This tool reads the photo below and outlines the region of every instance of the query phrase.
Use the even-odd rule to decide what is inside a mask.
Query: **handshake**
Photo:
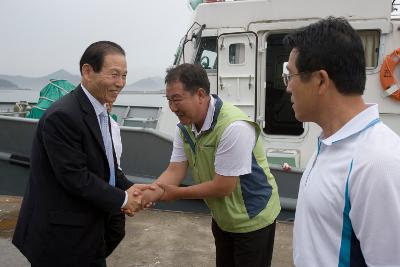
[[[155,183],[151,184],[136,184],[132,186],[126,191],[128,195],[128,199],[126,204],[121,209],[126,215],[130,216],[134,216],[134,214],[142,209],[152,207],[155,203],[155,202],[161,199],[165,191],[163,187],[158,184]]]

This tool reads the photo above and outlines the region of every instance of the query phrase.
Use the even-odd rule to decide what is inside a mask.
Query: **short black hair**
[[[120,54],[125,56],[125,52],[121,46],[113,42],[109,41],[99,41],[90,45],[85,51],[82,56],[80,60],[80,71],[82,75],[82,66],[85,64],[89,64],[93,69],[96,73],[100,72],[103,66],[105,56],[111,54]]]
[[[295,62],[298,72],[310,73],[317,70],[323,69],[326,71],[340,93],[344,95],[362,95],[365,89],[366,77],[364,48],[360,37],[357,32],[353,29],[347,20],[341,17],[328,17],[299,30],[286,36],[283,41],[286,46],[290,49],[294,48],[298,50],[297,58]],[[302,75],[302,79],[307,78],[307,75]]]
[[[199,88],[203,88],[208,96],[210,93],[210,83],[206,72],[201,65],[197,64],[193,64],[183,63],[185,64],[178,65],[167,69],[167,73],[165,79],[165,84],[170,84],[170,83],[179,81],[184,85],[184,89],[189,92],[193,95]]]

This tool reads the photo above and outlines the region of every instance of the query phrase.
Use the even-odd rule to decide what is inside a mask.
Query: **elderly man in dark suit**
[[[141,199],[140,188],[133,185],[118,168],[110,132],[109,119],[105,106],[106,102],[114,102],[126,82],[127,67],[124,50],[117,44],[107,41],[100,41],[88,46],[79,63],[83,81],[75,90],[52,105],[39,121],[33,143],[31,161],[31,173],[12,242],[27,258],[33,266],[106,266],[105,259],[123,238],[124,234],[125,215],[122,211],[130,215],[142,208]]]

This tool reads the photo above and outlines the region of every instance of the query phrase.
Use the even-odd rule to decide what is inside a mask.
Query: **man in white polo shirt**
[[[289,74],[283,74],[283,78],[291,97],[296,117],[300,121],[316,122],[323,130],[317,141],[316,152],[309,162],[301,180],[295,218],[293,247],[294,262],[296,266],[318,267],[341,266],[400,266],[400,176],[400,138],[380,120],[377,104],[365,104],[362,98],[366,80],[364,51],[362,42],[357,33],[345,19],[329,17],[287,36],[284,41],[291,51],[287,68]]]

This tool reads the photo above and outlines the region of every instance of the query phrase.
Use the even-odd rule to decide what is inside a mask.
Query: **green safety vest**
[[[212,124],[209,130],[202,133],[196,138],[192,130],[192,125],[186,125],[178,124],[180,130],[180,134],[183,141],[185,153],[195,182],[200,183],[206,182],[212,180],[215,175],[215,169],[214,164],[216,151],[222,135],[227,126],[236,121],[246,121],[255,127],[257,140],[256,144],[252,152],[252,173],[239,176],[235,190],[230,195],[223,197],[219,197],[205,198],[204,200],[210,209],[212,213],[213,218],[221,229],[228,232],[239,233],[245,233],[257,230],[265,227],[273,223],[280,211],[280,204],[277,187],[275,180],[269,169],[261,136],[261,131],[259,126],[248,118],[239,108],[227,103],[223,103],[219,96],[213,96],[216,98],[215,105],[215,110]]]

